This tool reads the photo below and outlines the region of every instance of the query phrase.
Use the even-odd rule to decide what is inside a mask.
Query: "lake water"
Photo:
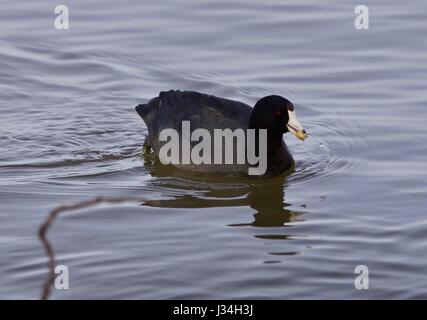
[[[38,228],[52,208],[100,196],[141,198],[139,203],[104,204],[60,215],[47,235],[55,252],[56,263],[69,267],[70,290],[52,290],[51,299],[93,298],[97,299],[220,298],[427,298],[427,160],[426,128],[427,42],[427,1],[363,1],[370,9],[370,30],[355,30],[354,23],[356,1],[323,0],[257,1],[66,1],[70,14],[70,30],[55,30],[54,25],[56,1],[0,1],[0,298],[39,299],[48,270],[45,250],[37,236]],[[147,129],[133,107],[168,89],[195,90],[244,102],[252,106],[263,95],[280,94],[294,102],[300,121],[312,136],[303,143],[288,134],[283,136],[296,161],[295,171],[269,180],[196,175],[146,163],[141,156]],[[355,290],[355,269],[359,264],[369,267],[369,290]]]

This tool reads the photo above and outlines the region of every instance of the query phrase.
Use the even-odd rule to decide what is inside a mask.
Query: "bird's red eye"
[[[276,111],[276,115],[280,117],[281,115],[282,117],[282,112],[280,111]]]

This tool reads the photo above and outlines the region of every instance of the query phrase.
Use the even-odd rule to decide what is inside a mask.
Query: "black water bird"
[[[294,105],[286,98],[276,95],[272,95],[261,98],[252,108],[244,103],[201,93],[190,91],[171,90],[166,92],[161,92],[158,97],[153,98],[147,103],[136,106],[137,113],[142,117],[148,128],[148,134],[145,141],[146,150],[150,150],[155,156],[159,156],[160,149],[166,143],[160,140],[160,132],[164,129],[174,129],[181,137],[183,130],[182,121],[189,121],[192,133],[197,128],[207,129],[213,138],[215,129],[229,129],[233,131],[237,129],[256,129],[255,134],[257,138],[259,129],[267,129],[266,153],[267,157],[265,170],[261,177],[271,177],[282,173],[293,166],[294,160],[283,139],[283,134],[290,132],[301,140],[305,139],[308,135],[299,122],[296,117]],[[207,172],[241,172],[248,173],[249,163],[238,164],[234,161],[230,164],[199,163],[189,162],[191,163],[174,163],[176,167],[189,170]],[[255,138],[255,154],[259,155],[260,145],[259,140]],[[192,148],[199,141],[190,141]],[[237,159],[237,154],[233,154],[233,160]]]

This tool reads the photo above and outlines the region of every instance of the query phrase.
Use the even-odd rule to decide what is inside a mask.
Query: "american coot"
[[[263,177],[271,177],[279,174],[292,167],[294,160],[282,138],[284,133],[291,132],[301,140],[305,139],[308,135],[296,118],[294,105],[288,99],[275,95],[267,96],[258,100],[253,109],[247,105],[243,103],[214,96],[191,91],[182,91],[172,90],[165,92],[161,92],[158,97],[153,98],[146,104],[141,104],[136,107],[137,113],[142,117],[148,128],[148,134],[145,141],[145,147],[157,156],[162,155],[161,149],[166,143],[162,133],[165,129],[177,131],[177,136],[184,136],[184,123],[187,131],[191,125],[192,132],[197,129],[204,129],[214,137],[214,131],[220,129],[229,129],[235,132],[236,128],[255,132],[254,152],[257,156],[261,156],[261,151],[265,149],[266,159],[266,168],[261,172]],[[253,167],[253,163],[249,160],[242,164],[237,159],[242,150],[238,151],[237,138],[232,140],[234,151],[232,163],[223,162],[217,165],[215,161],[197,162],[192,160],[172,163],[177,167],[189,170],[208,172],[241,172],[248,173],[248,168]],[[197,145],[200,141],[191,137],[188,147],[184,147],[184,140],[174,142],[182,152],[182,160],[186,157],[183,153],[191,151],[189,147]],[[214,159],[214,155],[209,154],[208,157]],[[199,138],[203,139],[203,135],[198,135]],[[209,144],[215,141],[209,139]],[[267,138],[262,141],[262,136]],[[172,142],[172,136],[168,143]],[[223,149],[224,154],[228,151]]]

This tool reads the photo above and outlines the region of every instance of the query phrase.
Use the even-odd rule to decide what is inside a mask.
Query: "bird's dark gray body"
[[[139,105],[136,109],[138,113],[143,119],[147,126],[148,132],[145,143],[153,150],[154,154],[158,156],[160,148],[165,142],[160,141],[159,137],[160,133],[163,129],[174,129],[181,135],[182,121],[190,121],[192,131],[198,128],[203,128],[208,130],[213,138],[214,129],[242,129],[246,131],[248,128],[252,110],[250,106],[240,102],[191,91],[169,90],[171,91],[161,92],[158,97],[153,98],[146,104]],[[238,165],[235,160],[232,164],[180,164],[175,166],[184,169],[199,171],[230,172],[248,172],[248,164],[242,165]],[[274,153],[272,161],[278,162],[272,172],[270,164],[265,176],[272,176],[284,171],[293,165],[293,159],[282,139],[282,145],[279,151]],[[199,142],[191,142],[192,146]]]
[[[141,108],[143,113],[142,116],[148,128],[147,144],[157,150],[159,132],[163,129],[168,128],[174,129],[181,133],[182,121],[187,120],[191,122],[191,129],[204,128],[213,132],[213,129],[222,129],[229,128],[233,130],[238,128],[247,129],[252,108],[243,103],[196,92],[186,91],[172,91],[161,92],[158,97],[151,99],[148,104]]]

